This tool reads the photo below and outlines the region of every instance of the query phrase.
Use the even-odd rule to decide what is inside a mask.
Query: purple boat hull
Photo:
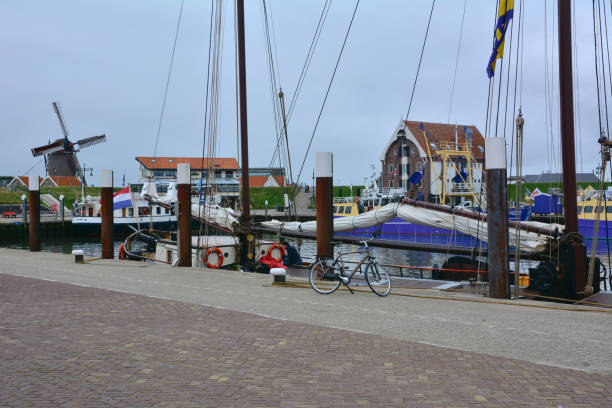
[[[418,225],[410,223],[398,217],[396,217],[381,225],[377,226],[357,229],[345,232],[337,233],[340,235],[354,236],[366,238],[376,237],[382,239],[399,240],[409,242],[427,243],[466,247],[474,247],[478,242],[477,238],[452,230]]]
[[[376,227],[361,228],[337,234],[342,235],[369,238],[374,237],[383,239],[398,240],[409,242],[428,243],[443,245],[463,247],[476,247],[479,240],[472,236],[448,229],[430,227],[412,224],[398,217]],[[607,224],[608,232],[606,237],[606,221],[600,221],[597,246],[597,253],[602,254],[607,252],[608,248],[608,239],[612,251],[612,219]],[[592,239],[595,227],[595,220],[589,220],[579,219],[579,232],[583,235],[587,249],[590,252],[592,244]],[[482,247],[486,249],[486,242],[481,242]]]

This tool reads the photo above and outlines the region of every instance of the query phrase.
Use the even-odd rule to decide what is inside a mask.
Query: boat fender
[[[206,255],[203,260],[207,265],[208,268],[217,269],[221,267],[224,259],[222,251],[219,248],[215,247],[210,247],[207,252]],[[213,264],[208,261],[209,256],[212,252],[216,252],[218,256],[218,259],[217,264]]]
[[[283,258],[286,254],[285,246],[279,243],[274,243],[274,244],[270,246],[266,254],[268,257],[272,257],[278,261],[282,261]],[[277,248],[279,249],[281,256],[280,258],[276,258],[272,256],[272,251]]]
[[[121,244],[119,248],[118,255],[118,257],[119,259],[124,260],[128,257],[127,256],[125,249],[125,242],[124,242],[122,243]]]

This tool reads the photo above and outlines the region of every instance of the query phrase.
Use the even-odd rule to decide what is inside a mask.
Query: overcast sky
[[[180,0],[0,0],[0,94],[2,155],[0,175],[20,175],[40,161],[30,154],[30,149],[62,136],[50,102],[60,101],[73,140],[106,132],[109,142],[79,152],[80,163],[95,169],[89,184],[99,185],[100,169],[115,169],[116,185],[125,173],[128,182],[138,182],[137,156],[152,156],[179,9]],[[431,0],[362,0],[333,86],[300,181],[311,183],[315,151],[334,152],[335,184],[362,183],[371,163],[380,167],[378,156],[401,118],[406,114],[431,4]],[[201,156],[204,100],[207,64],[210,0],[186,0],[158,150],[158,156]],[[557,113],[551,118],[555,147],[551,147],[545,111],[545,26],[548,30],[550,64],[554,59],[554,113],[558,108],[558,83],[556,57],[555,0],[528,1],[525,12],[525,45],[523,62],[522,105],[525,121],[524,174],[560,170]],[[464,0],[437,0],[409,120],[446,123]],[[485,70],[491,47],[495,0],[468,0],[450,123],[476,125],[484,135],[488,82]],[[289,127],[290,146],[294,168],[301,163],[355,4],[354,0],[335,0],[332,6]],[[274,147],[275,137],[263,30],[261,1],[246,0],[247,78],[251,167],[268,167]],[[580,126],[576,123],[577,171],[591,172],[598,165],[598,119],[594,68],[591,0],[576,0],[578,62]],[[288,100],[292,94],[325,0],[270,0],[274,21],[280,79]],[[233,3],[226,2],[219,136],[217,157],[236,157],[234,66]],[[29,174],[44,174],[44,165],[40,163]],[[543,19],[546,2],[549,21]]]

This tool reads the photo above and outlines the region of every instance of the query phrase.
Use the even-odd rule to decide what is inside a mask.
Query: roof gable
[[[471,128],[472,134],[472,154],[475,159],[484,159],[484,138],[475,125],[462,125],[409,121],[404,121],[406,126],[414,136],[423,149],[440,150],[446,145],[450,145],[454,146],[455,142],[455,134],[457,137],[457,143],[464,146],[468,141],[466,131]],[[427,140],[430,144],[428,147],[421,127],[421,123],[427,133]]]
[[[41,185],[48,180],[54,185],[58,187],[62,187],[81,186],[81,182],[77,177],[73,176],[48,176],[42,181]]]

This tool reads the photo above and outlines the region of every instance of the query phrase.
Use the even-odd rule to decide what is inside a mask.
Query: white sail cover
[[[156,184],[154,179],[148,179],[144,181],[142,189],[140,193],[140,197],[145,198],[145,197],[149,197],[153,199],[157,199],[157,191]]]
[[[453,230],[476,237],[485,242],[487,241],[487,222],[463,216],[425,208],[417,207],[407,204],[399,204],[395,203],[384,206],[379,209],[351,217],[339,217],[334,219],[334,232],[340,232],[379,225],[389,221],[395,217],[399,217],[408,222],[414,224]],[[548,242],[549,236],[522,230],[520,234],[520,249],[531,252],[543,250]],[[316,221],[300,222],[283,222],[275,220],[260,223],[262,226],[282,230],[316,232]],[[535,226],[549,230],[551,235],[556,229],[562,232],[563,226],[556,224],[549,224],[534,222],[524,222],[520,224]],[[509,238],[512,245],[516,240],[516,228],[509,228]]]
[[[156,197],[157,201],[165,204],[169,204],[173,202],[177,201],[177,190],[176,183],[174,182],[169,182],[167,191],[166,195]]]
[[[202,218],[221,227],[231,230],[233,230],[234,224],[238,223],[238,220],[233,210],[229,208],[224,208],[217,205],[210,205],[192,204],[191,206],[192,216]]]

